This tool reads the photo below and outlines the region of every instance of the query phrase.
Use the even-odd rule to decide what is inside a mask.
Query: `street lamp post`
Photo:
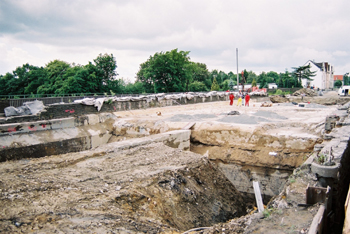
[[[236,55],[237,69],[237,91],[239,91],[239,82],[238,67],[238,48],[236,48]]]

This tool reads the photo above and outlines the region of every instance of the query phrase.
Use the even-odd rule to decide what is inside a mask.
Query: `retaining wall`
[[[102,113],[98,115],[88,115],[77,118],[70,117],[70,118],[57,119],[44,121],[6,124],[0,125],[0,162],[11,160],[17,160],[25,158],[35,158],[72,152],[77,152],[92,149],[99,146],[106,145],[112,135],[112,131],[113,125],[107,121],[116,118],[113,114],[107,113]],[[119,147],[123,146],[128,147],[134,147],[141,144],[147,144],[153,142],[162,142],[171,147],[189,150],[190,146],[190,130],[178,130],[142,138],[133,139],[121,142],[111,143]]]

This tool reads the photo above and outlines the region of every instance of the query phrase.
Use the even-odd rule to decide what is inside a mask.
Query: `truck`
[[[338,93],[339,96],[348,96],[349,94],[350,86],[341,86],[343,87],[339,88]]]

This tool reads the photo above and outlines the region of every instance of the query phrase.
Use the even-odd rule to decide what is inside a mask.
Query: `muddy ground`
[[[158,143],[118,151],[106,146],[83,152],[32,159],[0,163],[0,206],[2,211],[0,215],[0,233],[182,233],[193,228],[192,233],[306,233],[318,208],[318,204],[305,208],[297,205],[305,203],[305,190],[307,185],[318,186],[317,179],[307,170],[297,170],[286,182],[284,191],[268,204],[267,209],[263,214],[254,211],[254,202],[245,198],[226,178],[220,170],[215,161],[199,150],[200,154],[171,148]],[[199,139],[205,136],[199,130],[216,124],[220,127],[238,126],[247,133],[257,131],[271,132],[278,137],[278,128],[289,130],[292,126],[284,123],[302,121],[301,113],[311,113],[304,119],[305,125],[295,126],[296,130],[283,135],[297,138],[308,134],[319,136],[322,129],[316,126],[325,119],[314,114],[323,109],[329,111],[327,106],[315,106],[317,110],[295,110],[294,106],[278,104],[280,110],[279,115],[252,117],[252,112],[266,111],[260,108],[261,103],[252,101],[251,107],[228,106],[227,103],[210,103],[187,106],[169,107],[116,113],[119,123],[114,126],[114,134],[109,143],[135,138],[181,128],[194,119],[197,123],[192,130],[198,134],[193,136]],[[220,120],[227,117],[222,115],[232,110],[238,110],[247,116],[242,118],[233,117],[224,123]],[[339,99],[334,93],[325,96],[327,104]],[[303,162],[299,159],[290,163],[294,168]],[[233,154],[226,162],[235,162],[237,154]],[[312,152],[311,148],[304,152],[302,158]],[[265,166],[272,160],[261,158]],[[266,124],[272,116],[275,122]],[[162,111],[161,117],[156,115],[156,111]],[[249,142],[242,148],[249,149]],[[218,155],[218,162],[224,162]],[[318,143],[317,138],[311,144]],[[134,130],[131,124],[135,123]]]

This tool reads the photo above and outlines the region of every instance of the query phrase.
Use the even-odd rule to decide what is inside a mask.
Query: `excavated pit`
[[[278,113],[257,108],[242,109],[242,116],[228,116],[220,109],[212,108],[210,113],[193,114],[193,106],[181,114],[163,114],[159,116],[148,115],[149,111],[141,110],[142,115],[138,115],[137,111],[121,113],[114,121],[109,121],[106,128],[111,136],[107,144],[85,151],[47,157],[25,159],[0,163],[0,172],[2,176],[0,183],[1,194],[0,205],[3,209],[0,219],[0,231],[13,233],[38,231],[47,232],[54,229],[65,233],[74,232],[108,233],[112,230],[118,233],[154,233],[165,232],[174,233],[181,232],[197,227],[208,227],[249,213],[255,205],[255,201],[252,181],[259,181],[264,203],[280,193],[293,170],[308,158],[315,144],[319,142],[325,116],[333,110],[327,110],[322,116],[315,115],[320,109],[297,110],[293,120],[283,108]],[[156,142],[127,147],[119,147],[119,143],[176,130],[186,126],[190,122],[196,122],[191,129],[190,151],[172,148],[160,142]],[[309,114],[305,120],[305,111]]]
[[[201,226],[209,226],[246,214],[247,206],[243,196],[228,180],[215,164],[209,161],[206,157],[187,151],[171,148],[159,142],[124,150],[113,151],[95,150],[41,158],[5,162],[0,165],[1,179],[1,197],[0,204],[2,211],[0,222],[0,230],[5,233],[28,232],[34,231],[49,232],[55,229],[66,233],[77,232],[106,233],[112,230],[116,231],[154,233],[174,231],[182,231]]]

